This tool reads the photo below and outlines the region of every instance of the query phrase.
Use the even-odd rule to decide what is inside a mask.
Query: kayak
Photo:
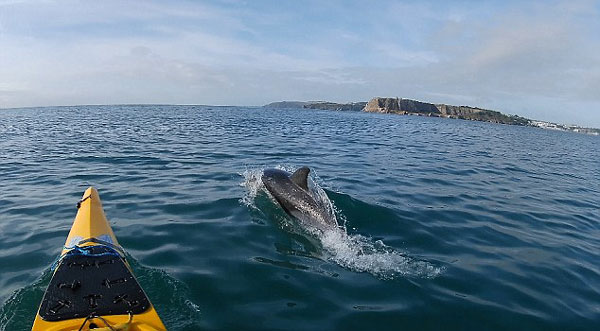
[[[85,192],[77,205],[78,211],[67,238],[51,280],[46,290],[35,319],[32,330],[60,331],[73,330],[112,330],[149,331],[166,330],[155,309],[137,281],[125,257],[124,250],[119,244],[105,216],[97,190],[91,186]]]

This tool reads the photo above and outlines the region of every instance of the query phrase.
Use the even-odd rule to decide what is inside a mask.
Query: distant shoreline
[[[487,122],[501,124],[535,127],[545,129],[581,133],[591,135],[600,136],[600,129],[594,128],[589,128],[573,125],[565,125],[544,121],[534,120],[515,115],[507,115],[497,111],[468,106],[458,106],[443,104],[435,104],[408,99],[398,98],[389,98],[375,97],[368,102],[338,103],[323,101],[285,101],[273,102],[263,106],[264,108],[285,109],[315,109],[339,111],[356,111],[403,115],[411,115],[448,118]]]

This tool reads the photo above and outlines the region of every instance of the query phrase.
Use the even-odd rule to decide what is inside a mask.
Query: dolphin
[[[302,225],[310,230],[315,229],[321,232],[337,228],[337,223],[334,216],[315,200],[309,189],[307,180],[310,169],[307,167],[301,167],[292,174],[282,170],[276,169],[265,169],[261,178],[267,190],[275,199],[279,203],[286,213],[299,220]]]

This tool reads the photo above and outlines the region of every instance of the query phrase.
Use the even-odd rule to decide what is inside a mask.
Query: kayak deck
[[[91,186],[84,194],[78,205],[79,210],[69,234],[57,266],[40,305],[32,330],[166,330],[154,308],[133,274],[105,216],[97,191]]]
[[[150,306],[149,300],[119,254],[113,249],[100,245],[96,245],[72,250],[63,257],[57,270],[53,276],[40,307],[40,316],[47,321],[57,321],[88,316],[92,313],[96,315],[115,315],[140,314]]]

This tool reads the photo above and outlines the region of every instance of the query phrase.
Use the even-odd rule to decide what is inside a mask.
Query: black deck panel
[[[142,313],[150,307],[150,302],[135,278],[127,267],[123,258],[112,248],[105,246],[98,245],[74,249],[68,252],[61,260],[48,286],[40,308],[40,316],[47,321],[57,321],[69,319],[86,317],[90,315],[121,315]]]

